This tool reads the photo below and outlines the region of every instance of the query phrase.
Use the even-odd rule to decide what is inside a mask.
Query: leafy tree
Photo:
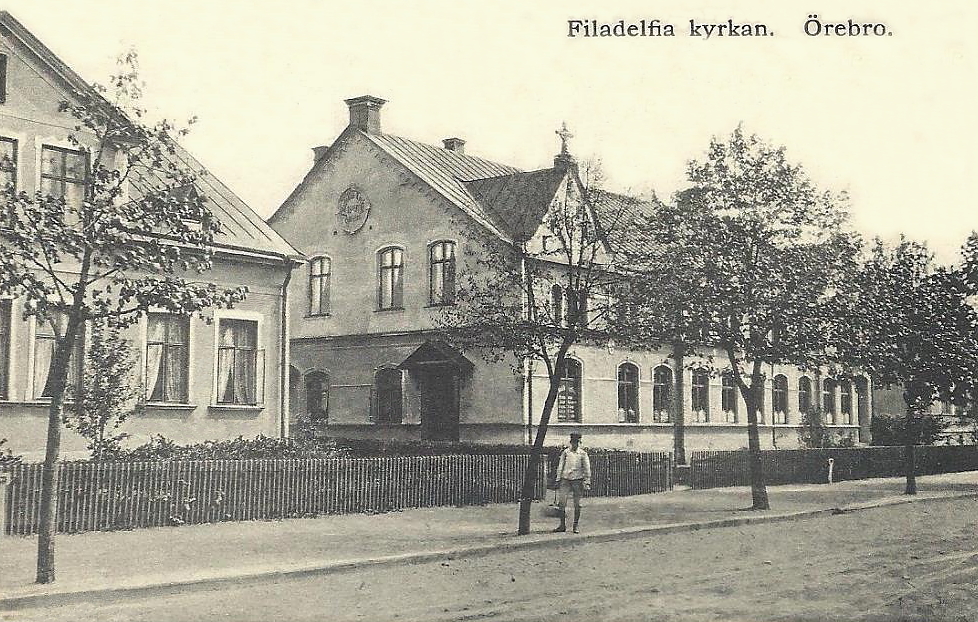
[[[872,444],[879,446],[905,446],[905,417],[878,413],[874,413],[871,426],[872,436]],[[921,416],[917,427],[918,437],[915,444],[926,445],[933,445],[942,433],[951,423],[943,419],[931,416]]]
[[[63,196],[56,192],[5,192],[5,209],[0,211],[0,294],[18,296],[24,303],[24,316],[49,323],[57,337],[44,394],[50,399],[39,524],[37,582],[46,583],[55,580],[54,552],[55,470],[59,452],[69,367],[89,322],[104,321],[119,328],[133,324],[150,307],[182,314],[200,313],[210,307],[228,307],[245,298],[245,288],[226,289],[196,279],[212,266],[212,242],[220,226],[207,207],[207,200],[195,184],[198,174],[185,165],[173,137],[184,134],[168,121],[148,124],[139,102],[142,90],[133,51],[120,57],[118,74],[111,78],[112,91],[97,84],[90,89],[72,92],[59,108],[75,120],[70,141],[86,154],[87,183],[82,196]]]
[[[789,162],[783,147],[773,147],[738,127],[726,140],[713,139],[705,158],[688,164],[689,188],[679,193],[673,202],[661,204],[653,216],[643,221],[641,234],[650,242],[630,259],[636,276],[628,303],[620,308],[654,343],[673,345],[675,358],[713,352],[722,360],[706,362],[728,368],[747,406],[749,460],[753,509],[769,509],[760,452],[758,410],[764,396],[765,370],[778,363],[818,369],[835,361],[831,342],[844,318],[834,294],[844,286],[853,270],[858,238],[846,230],[846,197],[817,189],[801,166]]]
[[[902,385],[906,410],[901,438],[905,448],[906,494],[916,494],[914,445],[921,443],[932,422],[927,422],[931,405],[938,401],[945,401],[963,407],[973,400],[978,382],[978,315],[971,301],[975,291],[973,266],[978,264],[978,241],[973,234],[965,248],[966,263],[963,270],[934,265],[932,254],[925,245],[903,238],[892,248],[877,239],[853,281],[848,343],[850,357],[872,372],[878,383],[884,386]]]
[[[622,279],[613,270],[615,252],[611,242],[633,201],[601,190],[600,166],[593,163],[579,167],[564,150],[557,160],[567,168],[557,168],[554,175],[569,171],[569,181],[556,190],[557,200],[551,202],[554,178],[542,172],[527,174],[510,225],[513,239],[503,240],[475,231],[470,237],[477,248],[458,272],[456,302],[435,316],[433,321],[447,339],[464,350],[478,350],[488,362],[499,362],[510,356],[515,373],[526,378],[542,367],[547,377],[547,393],[540,410],[526,475],[522,484],[517,533],[528,534],[535,480],[551,418],[559,397],[572,346],[607,342],[612,334],[620,344],[627,338],[609,325],[612,294]]]
[[[93,460],[99,462],[106,456],[114,456],[119,453],[121,441],[127,437],[127,433],[115,433],[128,417],[142,410],[142,387],[133,382],[133,370],[136,365],[135,353],[118,328],[101,321],[92,323],[90,338],[85,356],[84,374],[81,384],[81,397],[66,404],[65,426],[75,429],[80,435],[88,440]]]

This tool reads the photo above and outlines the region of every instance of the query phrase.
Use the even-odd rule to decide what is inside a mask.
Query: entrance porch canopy
[[[452,367],[465,374],[471,373],[475,365],[460,352],[448,344],[438,340],[429,340],[422,344],[399,364],[399,368],[409,370],[418,370],[440,365]]]

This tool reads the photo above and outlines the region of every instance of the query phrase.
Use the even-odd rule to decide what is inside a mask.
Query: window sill
[[[438,303],[430,303],[426,305],[426,308],[437,308],[454,307],[458,303],[454,302]]]
[[[392,428],[399,427],[414,427],[422,425],[420,422],[368,422],[368,426],[369,425],[376,427]]]
[[[194,404],[177,402],[149,402],[144,405],[147,410],[168,411],[187,411],[196,409],[198,405]]]
[[[251,411],[255,412],[263,410],[266,407],[262,404],[255,405],[241,404],[212,404],[208,406],[208,410],[221,411]]]
[[[332,313],[321,313],[317,314],[307,314],[303,315],[304,319],[321,318],[327,318],[331,317]]]
[[[375,309],[374,313],[381,313],[402,312],[405,310],[404,307],[390,307],[392,308],[387,308]]]

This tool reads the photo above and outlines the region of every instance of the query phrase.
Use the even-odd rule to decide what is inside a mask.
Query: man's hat
[[[582,436],[581,433],[576,432],[572,432],[571,434],[570,432],[570,437],[573,441],[573,439],[581,440]]]

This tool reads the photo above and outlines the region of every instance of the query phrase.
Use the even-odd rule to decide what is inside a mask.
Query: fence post
[[[8,485],[10,484],[11,478],[10,473],[6,472],[0,472],[0,539],[6,534],[7,524],[7,504],[6,504]]]

